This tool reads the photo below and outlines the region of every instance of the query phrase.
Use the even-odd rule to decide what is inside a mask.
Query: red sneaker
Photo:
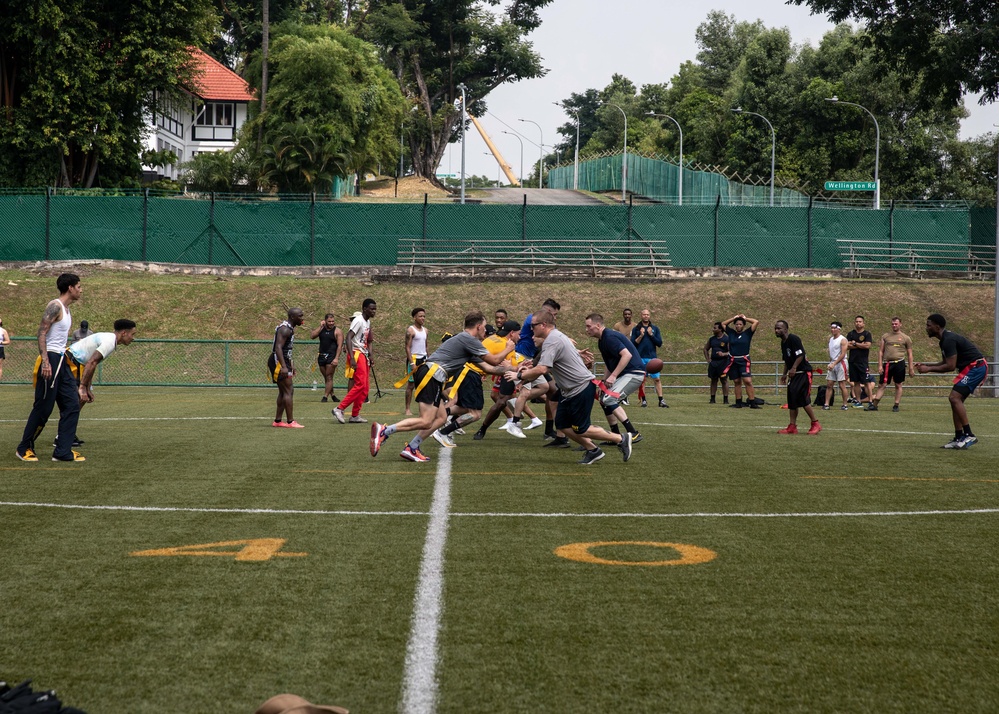
[[[819,433],[823,429],[818,421],[811,422],[811,426],[807,433],[809,435],[814,435]]]
[[[795,424],[790,424],[785,428],[778,431],[779,434],[792,434],[790,435],[798,434],[798,430]]]
[[[272,423],[272,427],[281,428],[287,427],[285,423],[281,421],[275,421]]]
[[[302,425],[296,421],[293,420],[286,425],[287,428],[304,428],[304,425]]]
[[[400,454],[402,458],[415,462],[429,462],[430,458],[423,454],[419,449],[413,450],[408,444]]]
[[[377,456],[381,446],[388,437],[383,434],[384,426],[376,422],[371,425],[370,452],[373,457]]]

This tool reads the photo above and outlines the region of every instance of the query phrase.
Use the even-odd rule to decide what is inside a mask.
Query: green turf
[[[825,429],[818,437],[777,435],[788,414],[773,405],[753,412],[707,404],[704,395],[670,395],[671,409],[629,409],[644,437],[627,465],[613,447],[602,462],[584,469],[573,451],[542,449],[538,431],[521,442],[493,428],[481,443],[462,436],[454,453],[438,671],[438,711],[754,711],[992,712],[999,709],[997,662],[998,513],[912,515],[913,511],[998,509],[999,402],[972,398],[968,411],[981,443],[962,453],[939,449],[952,435],[946,398],[903,397],[902,412],[818,411]],[[273,429],[273,390],[103,388],[84,410],[79,430],[87,463],[55,464],[41,439],[38,464],[23,464],[12,456],[30,405],[29,388],[3,386],[0,434],[9,449],[0,462],[0,500],[7,504],[389,512],[393,515],[63,509],[0,504],[3,571],[0,577],[0,680],[28,678],[90,713],[249,712],[283,690],[364,713],[398,710],[406,649],[439,452],[433,441],[425,448],[433,463],[411,464],[396,457],[406,438],[394,435],[376,460],[368,455],[366,426],[337,425],[312,391],[298,391],[295,414],[306,430]],[[607,541],[676,543],[715,552],[709,563],[653,567],[581,563],[556,556],[560,546]],[[246,563],[231,557],[137,557],[135,551],[264,538],[285,539],[281,552],[307,554]],[[592,551],[607,560],[676,560],[673,549],[623,545]],[[396,420],[402,396],[393,394],[363,410],[371,419]]]

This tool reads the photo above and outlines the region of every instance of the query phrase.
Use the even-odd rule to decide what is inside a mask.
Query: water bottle
[[[313,379],[312,384],[312,391],[317,391],[317,380],[315,379]]]

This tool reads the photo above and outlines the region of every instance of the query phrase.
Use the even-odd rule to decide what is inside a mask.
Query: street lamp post
[[[523,186],[523,156],[524,150],[523,145],[523,141],[521,137],[513,132],[501,131],[501,133],[510,135],[515,137],[520,143],[520,170],[519,175],[521,186]]]
[[[772,134],[771,170],[770,187],[770,206],[773,207],[774,203],[774,188],[775,166],[775,157],[776,135],[772,124],[767,118],[760,114],[743,110],[737,107],[731,111],[737,114],[745,114],[759,117],[764,120],[770,129]]]
[[[624,110],[617,104],[609,102],[599,102],[600,105],[608,105],[617,108],[622,114],[624,118],[624,146],[622,162],[622,203],[627,203],[627,116]]]
[[[876,130],[876,153],[874,177],[875,183],[875,190],[874,209],[880,209],[880,202],[881,188],[879,178],[880,129],[877,119],[872,112],[862,105],[841,100],[835,95],[830,98],[825,98],[826,101],[836,104],[842,104],[856,107],[864,111],[871,117],[874,122]]]
[[[460,201],[461,205],[465,203],[465,135],[466,113],[466,86],[462,83],[457,86],[462,95],[461,104],[461,184]]]
[[[544,155],[543,132],[541,125],[534,121],[523,119],[517,119],[519,121],[533,124],[539,128],[539,132],[541,136],[540,148],[539,171],[539,176],[538,189],[543,188],[543,165]]]
[[[683,173],[682,169],[683,163],[683,134],[682,129],[678,121],[674,118],[668,115],[655,113],[650,111],[648,114],[650,116],[661,117],[669,119],[676,125],[679,132],[679,153],[678,176],[678,205],[683,205]]]
[[[571,109],[555,101],[555,104],[564,110],[573,114],[576,122],[576,139],[574,159],[574,171],[573,190],[578,190],[579,160],[580,125],[579,114],[578,110]]]

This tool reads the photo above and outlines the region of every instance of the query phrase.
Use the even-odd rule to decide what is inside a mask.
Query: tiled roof
[[[247,102],[255,100],[247,82],[234,72],[198,48],[190,48],[197,76],[196,85],[193,89],[194,93],[204,100],[217,100]]]

